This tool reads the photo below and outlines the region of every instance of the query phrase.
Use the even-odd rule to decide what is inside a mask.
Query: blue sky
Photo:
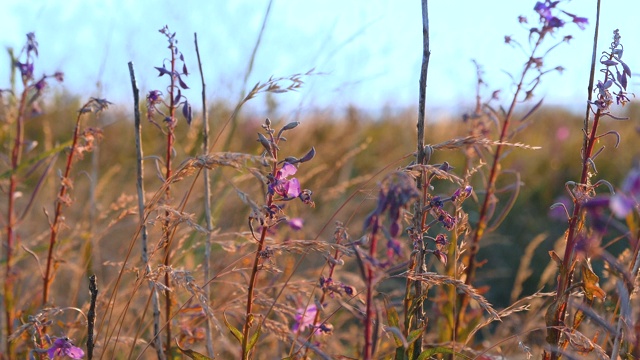
[[[268,4],[268,0],[214,1],[183,0],[179,2],[167,0],[148,1],[102,0],[35,1],[5,0],[0,19],[4,30],[0,34],[0,46],[19,49],[24,42],[26,32],[34,31],[40,44],[40,57],[35,73],[63,71],[67,74],[63,88],[73,93],[104,97],[118,104],[130,106],[130,92],[127,61],[134,61],[140,88],[145,91],[166,86],[154,70],[167,57],[166,40],[157,30],[166,24],[177,33],[180,48],[193,75],[187,80],[192,89],[187,95],[197,103],[200,87],[192,34],[197,31],[204,64],[209,97],[236,100],[242,89],[242,80]],[[422,41],[420,0],[345,1],[341,0],[274,0],[271,12],[248,86],[269,78],[305,72],[312,68],[324,74],[306,79],[306,85],[297,93],[277,96],[283,111],[316,108],[344,109],[350,103],[373,113],[383,108],[399,109],[416,105]],[[532,11],[535,1],[454,1],[431,0],[430,4],[431,58],[427,98],[429,109],[458,116],[474,98],[475,72],[471,59],[475,59],[484,66],[489,93],[496,88],[509,88],[509,79],[503,71],[517,72],[525,60],[523,53],[504,44],[504,34],[526,41],[527,30],[517,23],[517,15],[526,15],[531,25],[537,23],[537,15]],[[585,102],[595,16],[595,1],[575,1],[561,3],[563,10],[589,18],[591,25],[584,31],[569,23],[556,37],[570,33],[575,37],[568,46],[562,46],[548,58],[547,64],[567,68],[563,75],[551,74],[535,94],[545,96],[546,103],[582,109]],[[605,50],[609,43],[613,29],[619,28],[626,46],[624,56],[636,76],[640,62],[640,23],[637,19],[640,4],[637,0],[603,1],[608,7],[602,9],[600,49]],[[0,56],[0,88],[8,87],[8,58]],[[250,103],[258,111],[263,108],[264,97]],[[631,91],[636,91],[640,81],[631,78]]]

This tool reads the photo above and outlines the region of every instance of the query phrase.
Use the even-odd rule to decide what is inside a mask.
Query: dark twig
[[[94,340],[93,336],[94,334],[94,329],[96,314],[96,302],[98,294],[98,291],[96,279],[96,275],[91,275],[89,279],[90,303],[90,307],[89,311],[87,315],[88,324],[87,345],[87,358],[90,360],[93,358]]]
[[[429,33],[428,0],[422,0],[422,32],[423,34],[422,61],[419,84],[419,102],[417,128],[417,145],[416,160],[417,164],[425,164],[430,160],[425,150],[425,122],[426,92],[428,69],[430,56]],[[423,231],[423,209],[426,201],[425,180],[425,174],[422,170],[416,179],[416,185],[421,194],[418,201],[415,204],[414,214],[415,242],[421,244],[418,252],[413,253],[413,258],[410,262],[410,270],[420,274],[427,270],[424,265],[425,247],[422,241]],[[405,311],[411,307],[410,304],[414,301],[423,302],[423,297],[424,287],[421,282],[417,282],[407,279],[407,288],[408,292],[405,295]],[[407,327],[405,330],[405,337],[412,331],[424,326],[425,315],[422,304],[415,306],[415,314],[410,314],[406,313],[405,317],[414,319],[411,324],[407,322]],[[422,351],[422,335],[420,335],[413,345],[413,357],[417,357]],[[415,289],[414,295],[409,293],[412,282]]]
[[[137,170],[136,177],[136,184],[138,200],[138,208],[142,253],[142,260],[145,265],[145,271],[150,274],[151,268],[149,263],[147,233],[145,218],[144,178],[143,155],[141,131],[141,118],[139,106],[139,91],[132,62],[128,63],[134,100],[134,127],[136,150],[136,166]],[[151,282],[150,287],[151,293],[151,300],[153,308],[154,328],[154,340],[156,352],[158,359],[165,359],[162,349],[161,339],[158,335],[160,330],[160,306],[156,287]]]

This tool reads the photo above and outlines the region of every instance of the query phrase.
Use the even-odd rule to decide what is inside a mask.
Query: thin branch
[[[142,260],[145,265],[147,274],[151,272],[151,268],[149,262],[147,242],[147,233],[145,217],[144,178],[142,141],[141,134],[141,119],[139,107],[139,89],[138,89],[132,61],[128,63],[134,100],[134,125],[136,152],[136,163],[137,167],[136,180],[136,184],[138,199],[138,209],[142,251]],[[160,306],[156,287],[150,282],[150,289],[152,293],[153,319],[154,317],[154,338],[156,353],[159,359],[165,359],[162,347],[161,339],[158,335],[160,330]]]

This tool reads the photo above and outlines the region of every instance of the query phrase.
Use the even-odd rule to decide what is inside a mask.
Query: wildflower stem
[[[6,349],[8,355],[12,354],[13,344],[8,340],[8,336],[13,332],[13,309],[14,303],[13,292],[14,276],[12,266],[13,249],[15,245],[16,236],[15,231],[16,225],[15,203],[18,181],[16,172],[20,164],[21,157],[23,146],[24,123],[28,92],[28,84],[27,79],[23,77],[23,91],[21,96],[16,119],[16,133],[11,155],[11,174],[9,178],[8,205],[7,211],[8,215],[7,224],[6,263],[6,268],[4,285],[5,303],[5,314],[7,337]]]
[[[548,311],[556,310],[554,314],[550,314],[552,321],[549,328],[548,341],[552,347],[561,349],[565,346],[560,342],[560,331],[553,327],[563,323],[566,316],[566,292],[571,285],[574,266],[574,252],[577,241],[577,234],[583,225],[582,208],[582,202],[574,200],[573,212],[569,222],[564,255],[559,274],[555,301]],[[590,174],[590,162],[594,145],[597,140],[597,130],[602,111],[598,107],[591,126],[589,121],[592,111],[590,103],[587,103],[584,125],[584,137],[582,149],[582,168],[579,186],[583,189],[579,191],[588,191]],[[595,77],[600,11],[600,0],[598,0],[597,5],[596,24],[594,32],[593,48],[588,91],[588,100],[591,102]],[[550,354],[545,352],[544,359],[557,359],[561,356],[559,352],[554,351]],[[605,73],[605,83],[609,74]]]
[[[249,359],[250,351],[248,345],[253,318],[252,312],[255,287],[260,259],[260,254],[264,248],[264,244],[267,234],[268,228],[265,223],[262,227],[260,239],[256,253],[249,282],[247,294],[246,319],[243,327],[242,350],[242,359],[244,360]],[[272,202],[273,196],[269,194],[267,203],[270,205]],[[274,170],[275,168],[275,162],[274,164]]]
[[[504,147],[502,143],[507,140],[508,131],[519,97],[524,85],[525,78],[534,63],[533,59],[539,46],[544,38],[542,33],[538,38],[531,52],[530,57],[521,73],[520,78],[512,98],[511,103],[503,121],[499,139],[499,143],[496,147],[489,176],[486,187],[486,194],[479,212],[479,218],[474,230],[469,249],[468,263],[466,269],[466,274],[465,285],[471,285],[475,277],[476,266],[476,257],[479,250],[479,243],[488,225],[490,204],[494,201],[495,186],[500,170],[500,161]],[[468,297],[463,293],[459,297],[460,310],[456,319],[454,333],[458,333],[460,329],[459,326],[465,313],[465,310],[468,303]]]
[[[268,230],[268,226],[266,218],[262,224],[261,233],[253,264],[248,286],[247,294],[246,317],[243,327],[242,350],[242,359],[245,360],[249,359],[251,349],[249,349],[249,335],[253,320],[253,314],[252,314],[255,286],[257,279],[257,275],[259,268],[260,256],[263,251]],[[277,141],[271,134],[270,139],[273,144],[271,152],[274,159],[272,166],[272,170],[271,174],[275,177],[277,172],[277,158],[278,154],[277,147]],[[266,200],[266,208],[270,208],[273,203],[273,194],[269,193]]]
[[[374,286],[373,282],[374,274],[373,263],[371,262],[375,257],[377,245],[377,235],[375,232],[371,234],[370,243],[370,250],[369,252],[370,260],[365,264],[366,268],[366,284],[367,288],[366,299],[365,326],[364,330],[365,344],[363,354],[363,360],[370,360],[373,356],[373,345],[372,341],[373,337],[372,330],[372,323],[378,320],[374,319],[373,298]]]
[[[341,240],[344,238],[346,231],[343,225],[341,223],[335,231],[334,236],[336,240],[335,244],[341,244]],[[315,327],[320,321],[321,311],[316,311],[314,319],[312,324],[313,326],[311,333],[307,342],[311,340],[311,338],[315,333]],[[327,265],[329,268],[329,272],[327,278],[333,278],[336,264],[328,260],[327,261]],[[340,249],[336,246],[333,257],[335,260],[339,259],[340,253]],[[320,304],[324,304],[325,300],[326,300],[327,292],[323,291],[319,301]],[[306,358],[309,348],[310,347],[306,347],[305,352],[302,358]]]
[[[176,60],[175,56],[176,54],[174,42],[170,40],[171,62],[171,80],[169,88],[169,116],[167,130],[167,141],[165,165],[166,165],[165,181],[168,182],[172,174],[172,157],[174,149],[174,139],[175,141],[174,131],[176,123],[175,110],[176,110],[174,92],[176,85],[175,66]],[[167,320],[166,333],[166,347],[165,352],[167,356],[171,356],[171,347],[172,343],[171,328],[171,305],[170,275],[168,270],[165,274],[165,315]],[[171,265],[170,256],[170,240],[171,232],[169,228],[169,218],[170,214],[167,210],[165,213],[166,219],[163,225],[163,234],[165,243],[164,254],[164,264],[167,268]],[[168,202],[171,196],[170,185],[167,184],[165,192],[165,198]]]
[[[72,144],[68,154],[64,173],[61,179],[60,187],[56,201],[55,211],[53,220],[50,224],[50,232],[48,253],[46,266],[43,281],[43,306],[47,305],[53,273],[52,264],[53,266],[53,254],[62,221],[62,208],[63,204],[69,205],[66,199],[68,190],[72,185],[70,177],[71,170],[80,132],[81,120],[84,111],[80,111],[77,116],[76,123],[72,139]],[[81,109],[85,109],[93,100],[89,100]]]

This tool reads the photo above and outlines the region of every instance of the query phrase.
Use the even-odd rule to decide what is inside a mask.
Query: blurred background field
[[[362,221],[375,206],[376,185],[383,175],[412,161],[417,111],[410,108],[400,112],[387,112],[375,117],[361,112],[354,105],[342,114],[323,112],[270,119],[277,125],[297,120],[302,123],[285,144],[287,153],[300,157],[313,145],[318,154],[313,163],[302,165],[299,175],[303,187],[314,190],[315,209],[293,209],[292,215],[299,214],[305,218],[305,227],[294,236],[300,239],[331,239],[334,221],[342,221],[356,235],[361,231]],[[538,289],[541,274],[549,260],[548,252],[566,229],[566,222],[550,214],[549,207],[566,195],[565,182],[576,179],[580,157],[582,116],[562,109],[543,107],[535,116],[534,124],[514,140],[533,146],[541,146],[539,150],[515,149],[505,158],[504,167],[520,172],[523,185],[518,199],[502,226],[482,243],[480,258],[488,262],[479,272],[479,284],[492,284],[487,298],[498,306],[508,303],[521,257],[529,243],[541,233],[547,237],[536,249],[532,262],[533,275],[525,283],[524,293],[531,293]],[[104,133],[98,149],[79,162],[72,197],[78,201],[66,211],[66,222],[71,229],[65,232],[63,244],[94,254],[90,264],[64,256],[73,249],[59,250],[61,278],[67,268],[71,274],[87,266],[72,283],[78,296],[84,296],[85,271],[96,272],[103,279],[109,279],[117,269],[103,266],[120,262],[137,227],[135,192],[134,146],[132,112],[122,103],[108,110],[97,122],[86,125],[101,127]],[[247,171],[225,170],[214,176],[214,224],[221,244],[247,244],[237,232],[248,230],[245,223],[250,210],[237,197],[230,184],[259,199],[262,190]],[[67,141],[80,98],[60,93],[52,96],[42,114],[31,119],[27,138],[38,143],[35,151],[45,151]],[[606,174],[613,186],[619,186],[622,178],[640,156],[638,125],[633,122],[608,119],[605,127],[621,134],[620,146],[616,149],[614,137],[600,141],[605,148],[597,170]],[[48,225],[41,210],[51,208],[58,184],[53,176],[44,183],[44,188],[21,233],[22,242],[34,251],[41,250],[43,236],[48,235]],[[226,150],[259,154],[262,148],[255,139],[264,115],[242,113],[237,120],[237,127]],[[155,189],[161,185],[153,156],[162,154],[161,134],[156,127],[145,121],[143,125],[143,140],[145,144],[147,189]],[[177,132],[177,162],[201,154],[201,117],[199,113],[191,126],[179,126]],[[432,144],[467,135],[468,129],[461,116],[436,122],[427,120],[427,142]],[[203,235],[196,232],[185,232],[181,237],[188,245],[183,255],[189,265],[197,265],[203,250]],[[213,103],[210,116],[213,136],[231,113],[231,103]],[[432,161],[437,164],[446,161],[456,168],[464,167],[464,159],[459,152],[436,152]],[[199,207],[202,189],[196,185],[191,205],[186,209],[202,222],[203,210]],[[192,183],[187,178],[174,193],[178,201]],[[625,108],[626,116],[637,118],[640,108],[633,103]],[[54,287],[64,295],[69,289],[66,281],[54,281]],[[21,261],[26,264],[34,260],[23,251]],[[23,284],[27,288],[39,282],[35,277]],[[26,182],[27,187],[35,185],[35,176]],[[54,170],[63,165],[59,159]],[[471,222],[475,213],[470,208]]]
[[[102,129],[102,140],[73,165],[72,205],[64,209],[64,227],[54,253],[56,272],[49,304],[87,309],[88,276],[96,273],[101,290],[99,317],[108,312],[107,297],[114,293],[116,312],[130,306],[129,319],[110,319],[105,329],[136,323],[142,331],[125,330],[121,342],[142,349],[151,336],[151,321],[139,314],[149,309],[147,293],[132,294],[134,285],[145,273],[137,231],[136,165],[132,98],[125,62],[133,60],[141,89],[146,199],[152,200],[163,184],[162,164],[166,151],[166,133],[145,119],[144,96],[153,88],[167,89],[152,67],[166,65],[166,44],[156,30],[168,23],[177,34],[191,74],[184,92],[195,111],[190,127],[180,118],[176,131],[174,165],[203,155],[203,116],[199,99],[200,84],[191,37],[197,30],[203,51],[211,136],[216,142],[209,155],[223,151],[260,155],[264,149],[256,137],[268,116],[277,129],[292,121],[301,123],[280,145],[283,156],[302,157],[313,146],[317,153],[313,161],[301,164],[296,175],[304,188],[313,190],[314,208],[287,201],[285,214],[305,220],[301,230],[290,229],[284,224],[266,242],[278,250],[260,274],[261,298],[256,298],[257,313],[263,313],[281,288],[287,290],[273,316],[283,328],[270,328],[259,344],[279,355],[286,353],[296,308],[313,295],[328,255],[314,240],[332,244],[336,223],[344,224],[354,241],[364,235],[363,222],[375,207],[382,177],[414,161],[420,53],[419,7],[388,1],[366,8],[327,3],[321,10],[280,1],[255,6],[255,2],[217,3],[167,13],[169,2],[148,8],[107,1],[92,9],[74,1],[66,5],[10,2],[0,21],[9,14],[13,32],[0,34],[0,43],[18,50],[26,32],[35,30],[41,45],[35,74],[65,71],[64,84],[50,83],[25,127],[25,151],[15,212],[26,214],[19,224],[13,267],[20,280],[15,285],[15,319],[24,320],[41,309],[42,264],[46,255],[52,214],[78,109],[93,95],[114,102],[99,118],[83,117],[82,126]],[[588,66],[590,55],[592,38],[571,23],[574,40],[545,59],[545,68],[551,71],[532,96],[544,105],[527,120],[528,128],[509,140],[541,149],[509,148],[503,155],[497,189],[512,188],[518,175],[522,184],[518,197],[503,224],[483,237],[478,258],[480,265],[473,285],[498,309],[539,290],[552,291],[557,270],[548,253],[562,244],[568,221],[560,208],[550,212],[550,205],[567,200],[566,181],[579,181]],[[452,19],[447,2],[435,2],[432,9],[433,51],[427,90],[426,143],[435,144],[471,134],[474,126],[465,114],[472,113],[476,81],[473,57],[483,70],[482,98],[495,94],[499,103],[509,102],[509,78],[502,71],[517,71],[523,64],[521,52],[504,44],[504,35],[529,30],[516,19],[533,6],[494,1],[477,3]],[[217,321],[216,339],[222,356],[237,356],[237,345],[219,321],[225,315],[236,325],[244,322],[247,276],[256,249],[247,220],[251,212],[242,196],[263,204],[267,187],[250,170],[266,170],[259,162],[248,160],[238,169],[219,167],[212,171],[213,273],[211,306]],[[173,184],[167,206],[185,205],[183,224],[176,230],[171,267],[202,286],[205,242],[202,175],[196,172]],[[615,131],[621,135],[617,149],[614,136],[603,137],[598,144],[606,149],[597,159],[597,171],[616,188],[640,158],[640,106],[633,100],[615,115],[637,120],[604,119],[599,132]],[[203,352],[203,315],[188,291],[175,287],[174,305],[184,305],[174,320],[180,342]],[[334,354],[358,354],[361,329],[356,307],[343,300],[331,321],[347,330],[326,341]],[[237,116],[232,116],[236,104],[257,81],[304,72],[302,88],[282,94],[263,93],[246,103]],[[86,339],[83,320],[75,313],[61,315],[52,328],[78,341]],[[4,146],[0,163],[1,184],[5,189],[11,166],[9,159],[14,123],[0,123],[0,143]],[[626,41],[640,23],[625,18],[637,12],[604,12],[602,27],[619,26]],[[476,226],[486,173],[470,178],[476,194],[463,204],[471,224]],[[150,217],[150,248],[161,244],[163,219],[170,214],[162,201]],[[462,151],[436,151],[429,164],[448,162],[459,176],[468,164]],[[352,257],[335,277],[363,292],[364,282]],[[503,326],[502,332],[479,334],[479,339],[495,345],[530,314],[524,314]],[[382,282],[380,289],[397,303],[405,283],[397,278]],[[616,256],[629,246],[620,236],[603,246]],[[140,22],[137,29],[110,15],[124,9]],[[435,290],[427,300],[436,320],[444,302]],[[511,129],[526,125],[519,121],[535,102],[521,103]],[[444,181],[436,182],[433,194],[450,194],[457,187]],[[592,18],[593,10],[575,2],[566,9]],[[0,110],[5,120],[15,115],[8,99]],[[11,66],[0,61],[0,79],[9,79]],[[428,269],[443,270],[443,265],[430,255]],[[542,330],[545,318],[539,313],[529,316]],[[50,29],[59,27],[69,38],[62,42]],[[402,254],[408,256],[412,245],[403,235]],[[611,30],[600,32],[603,48],[611,39]],[[441,340],[433,330],[424,339],[431,344]],[[505,204],[509,191],[499,192],[499,208]],[[496,140],[498,128],[490,126],[487,138]],[[624,59],[640,59],[631,46]],[[542,333],[533,335],[530,344],[542,344]],[[65,16],[58,18],[45,15],[63,9]],[[30,340],[25,337],[17,350],[24,352]],[[209,27],[209,13],[222,19]],[[552,32],[554,42],[561,41],[563,34]],[[630,79],[630,93],[637,83],[636,75]],[[8,205],[1,201],[0,213],[6,214]],[[393,351],[387,342],[379,353]],[[612,228],[620,220],[609,218]],[[563,74],[552,70],[561,65]]]

